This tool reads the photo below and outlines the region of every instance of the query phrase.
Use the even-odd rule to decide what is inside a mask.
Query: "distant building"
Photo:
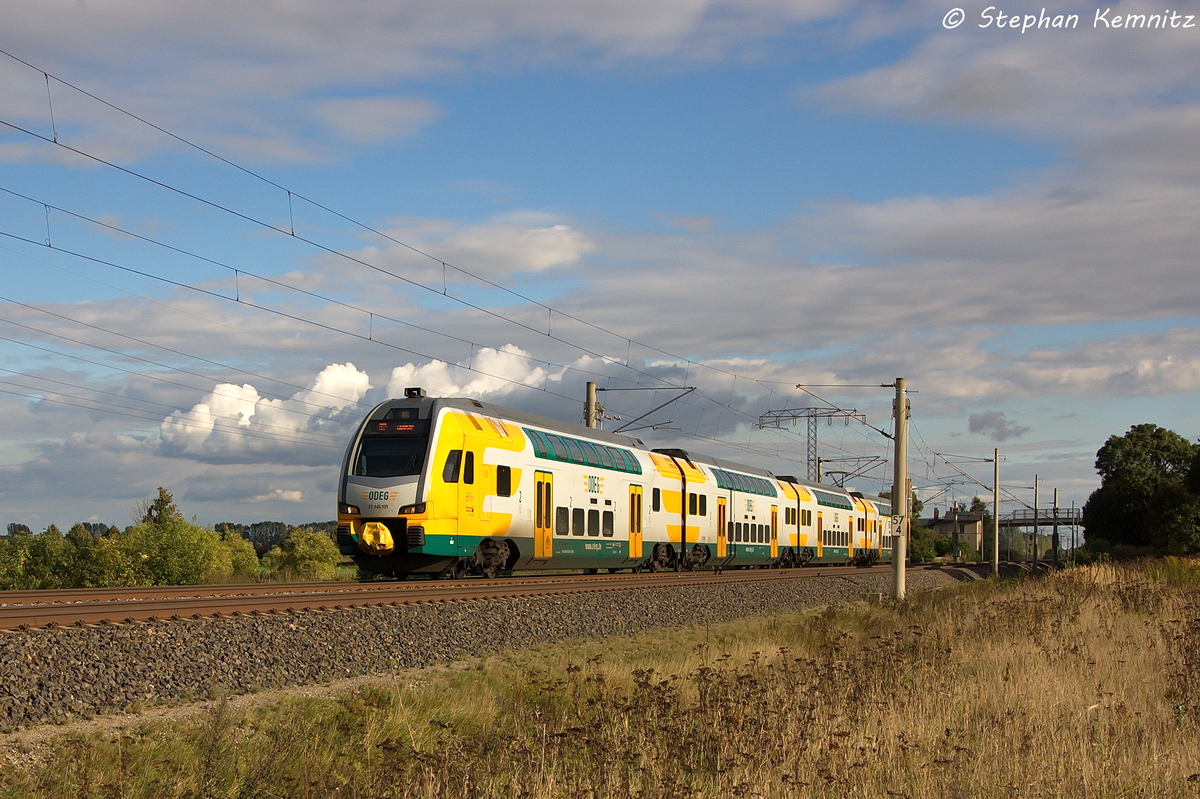
[[[938,509],[934,509],[934,517],[921,520],[921,525],[931,529],[937,534],[945,536],[953,540],[956,533],[961,547],[969,547],[977,552],[983,552],[983,512],[970,512],[965,510],[951,509],[943,516],[939,516]]]

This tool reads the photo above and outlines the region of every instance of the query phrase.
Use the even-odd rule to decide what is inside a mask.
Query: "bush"
[[[937,555],[936,546],[936,541],[939,537],[928,528],[917,525],[912,528],[908,555],[911,563],[931,563]]]
[[[330,579],[341,560],[341,555],[332,539],[325,533],[302,528],[291,531],[285,538],[281,546],[274,548],[263,557],[277,570],[301,579]]]
[[[259,559],[252,543],[236,532],[228,531],[218,534],[221,542],[228,552],[231,566],[231,576],[242,578],[253,578],[257,577],[260,567]]]

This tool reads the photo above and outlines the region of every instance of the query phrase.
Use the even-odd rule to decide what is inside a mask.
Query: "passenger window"
[[[614,513],[611,511],[604,511],[602,515],[602,535],[605,537],[613,537],[614,533]]]
[[[743,527],[742,523],[738,522],[735,527],[735,542],[742,542],[742,531]]]
[[[659,488],[654,488],[652,494],[652,510],[656,512],[660,511],[661,507],[661,493]]]
[[[608,468],[615,468],[611,451],[606,447],[602,445],[595,445],[599,455],[601,465]]]
[[[580,536],[584,535],[585,512],[583,508],[574,508],[572,515],[572,528],[573,535]]]
[[[699,515],[703,517],[707,515],[707,496],[702,493],[699,497]]]
[[[555,457],[560,460],[567,461],[571,460],[570,456],[564,443],[562,438],[556,435],[552,435],[548,437],[554,451]]]
[[[497,492],[498,496],[505,497],[511,496],[511,467],[505,465],[497,466]]]
[[[567,438],[563,440],[570,453],[570,458],[574,463],[581,464],[585,463],[584,453],[580,447],[580,443],[572,439]]]
[[[568,507],[559,507],[556,509],[555,530],[556,534],[565,536],[569,534],[569,526],[570,516]]]
[[[693,516],[698,515],[698,498],[696,493],[690,493],[688,503],[688,513]]]
[[[468,450],[465,454],[462,476],[463,484],[474,484],[474,453]]]
[[[448,453],[443,470],[442,478],[444,483],[457,483],[459,480],[459,473],[462,454],[462,450],[452,450]]]
[[[578,443],[582,448],[587,465],[596,466],[600,466],[600,459],[595,447],[590,442],[582,441]]]
[[[734,535],[734,522],[727,522],[727,528],[726,537],[732,540]]]

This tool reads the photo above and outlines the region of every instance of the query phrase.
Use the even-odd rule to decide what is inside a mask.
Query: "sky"
[[[412,386],[579,422],[586,381],[600,384],[608,431],[626,426],[649,446],[674,446],[804,477],[806,425],[760,428],[768,411],[830,406],[866,416],[817,425],[818,449],[830,479],[872,494],[890,486],[891,382],[904,376],[911,393],[910,476],[930,508],[990,495],[992,454],[999,448],[1004,511],[1032,503],[1036,476],[1041,504],[1082,505],[1097,486],[1095,450],[1136,423],[1155,423],[1197,441],[1200,392],[1200,2],[1080,4],[777,0],[335,2],[307,0],[150,4],[128,0],[0,0],[0,488],[0,523],[127,525],[138,502],[165,486],[198,522],[333,519],[337,473],[348,436],[371,406]]]

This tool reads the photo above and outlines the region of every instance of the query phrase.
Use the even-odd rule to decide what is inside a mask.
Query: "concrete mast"
[[[586,385],[585,416],[585,423],[588,428],[597,428],[598,424],[597,401],[597,384],[593,381],[588,381]]]
[[[894,404],[895,429],[894,478],[892,494],[893,516],[901,519],[899,530],[893,530],[893,543],[892,552],[894,585],[892,594],[896,600],[903,600],[906,596],[906,568],[908,531],[910,527],[907,467],[907,433],[909,409],[906,393],[906,378],[897,378],[895,383],[896,393]]]
[[[1000,485],[998,448],[994,449],[993,498],[992,508],[993,512],[992,549],[992,572],[993,576],[999,577],[999,489]]]

